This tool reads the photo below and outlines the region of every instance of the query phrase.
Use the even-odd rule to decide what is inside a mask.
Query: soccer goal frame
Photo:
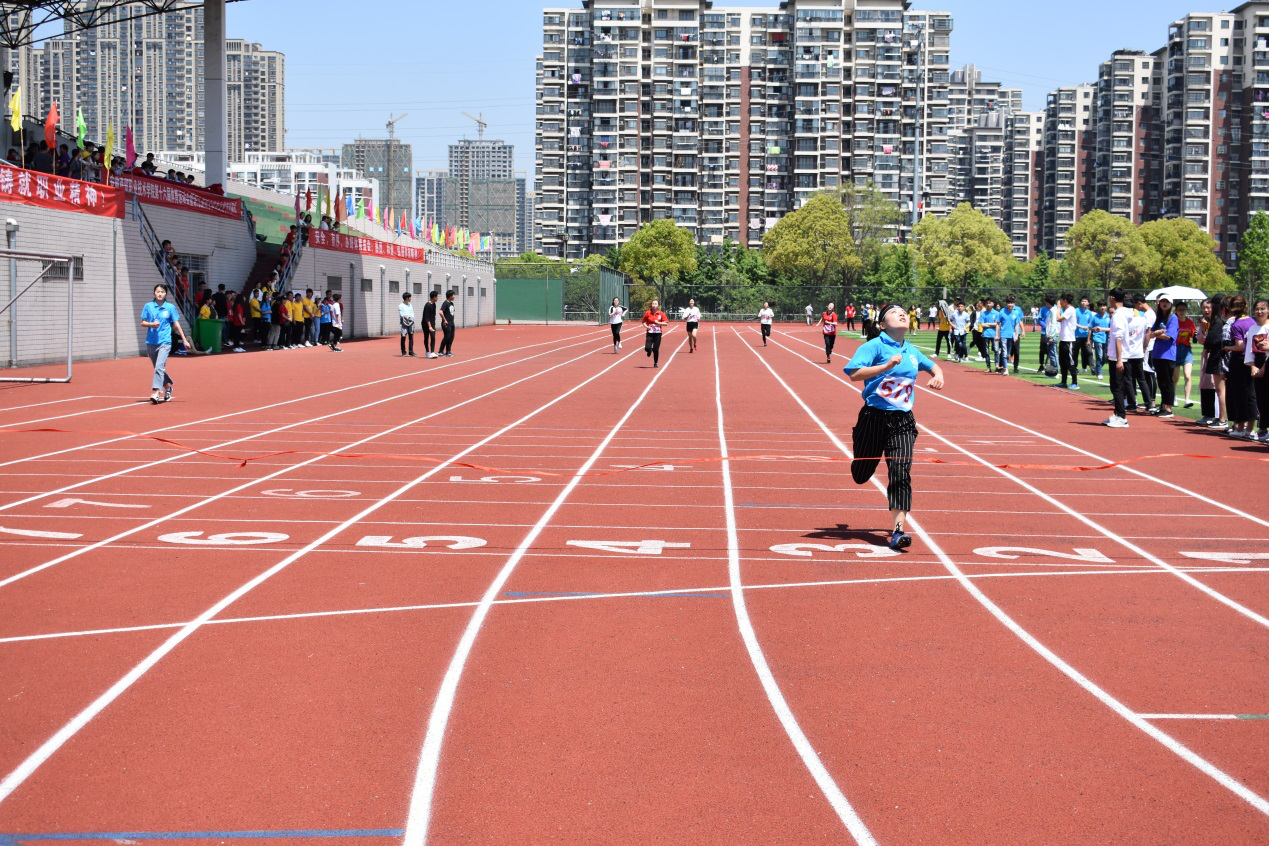
[[[8,360],[11,367],[19,367],[18,346],[19,325],[17,319],[17,303],[29,291],[48,276],[54,268],[65,265],[66,271],[66,374],[64,378],[0,376],[0,383],[70,383],[73,374],[74,328],[74,312],[75,256],[50,254],[10,249],[0,249],[0,260],[7,259],[9,274],[9,300],[0,310],[0,319],[7,319],[9,340]],[[18,264],[22,261],[43,262],[43,268],[19,292],[18,287]]]

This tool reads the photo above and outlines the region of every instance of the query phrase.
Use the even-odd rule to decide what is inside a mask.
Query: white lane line
[[[1234,714],[1138,714],[1137,716],[1144,720],[1238,720],[1241,716]]]
[[[0,409],[0,413],[6,413],[12,411],[63,403],[81,401],[100,398],[107,399],[127,399],[124,397],[107,397],[91,395],[71,397],[17,406],[8,406]]]
[[[937,392],[921,388],[922,393],[954,404],[1031,435],[1061,446],[1066,449],[1083,455],[1103,464],[1110,464],[1112,460],[1064,442],[1059,439],[990,413]],[[1129,465],[1122,465],[1116,468],[1167,487],[1265,527],[1269,529],[1269,521],[1255,516],[1235,507],[1187,489],[1181,486],[1148,474]],[[787,334],[780,333],[810,346],[815,345]]]
[[[287,465],[262,477],[254,479],[171,512],[64,555],[0,580],[1,588],[61,563],[186,514],[201,507],[322,460],[318,454],[293,465]],[[580,360],[595,353],[587,352],[579,356],[535,373],[472,399],[451,406],[444,411],[449,411]],[[459,377],[370,403],[356,409],[341,410],[325,416],[330,417],[393,401],[463,380],[467,377]],[[64,487],[52,492],[32,497],[0,507],[1,511],[55,494],[59,494],[98,481],[126,474],[128,469],[110,475]],[[379,435],[374,435],[340,447],[334,451],[346,451],[375,440]],[[386,430],[394,432],[443,413],[437,412]],[[136,470],[174,460],[182,456],[174,456],[146,465],[138,465]],[[549,351],[514,362],[518,363],[551,354]],[[287,428],[303,425],[302,421],[282,427]],[[488,370],[500,370],[504,366],[493,367]]]
[[[171,636],[161,645],[21,762],[0,784],[0,805],[50,757],[164,657],[219,613],[258,586],[308,553],[446,468],[494,440],[503,432],[512,430],[580,390],[626,360],[632,353],[623,357],[521,418],[450,457],[446,461],[403,485],[239,587]],[[462,407],[555,369],[550,368],[420,418],[424,420]],[[385,431],[390,432],[412,425],[413,421]],[[584,353],[578,360],[593,353]]]
[[[558,340],[531,344],[443,365],[433,368],[366,382],[252,408],[142,432],[144,436],[177,431],[213,422],[283,407],[314,399],[319,399],[359,389],[404,379],[410,379],[453,368],[465,364],[543,346],[553,346],[557,348],[565,348],[594,341],[583,341],[561,346]],[[132,436],[123,436],[37,455],[0,462],[1,468],[124,441],[133,440]]]
[[[39,423],[99,413],[114,410],[140,407],[144,402],[139,400],[119,405],[53,416],[18,422],[0,424],[0,429],[11,429],[33,425]]]
[[[556,513],[621,429],[639,407],[677,356],[685,343],[686,338],[667,359],[667,369],[658,369],[639,396],[582,465],[531,529],[494,579],[477,605],[460,639],[441,683],[429,719],[411,796],[403,846],[422,846],[427,840],[443,741],[461,677],[477,636],[492,606],[516,567]]]
[[[1125,720],[1262,813],[1269,816],[1269,801],[1249,788],[1137,714],[1081,673],[1032,635],[989,598],[956,564],[913,517],[908,520],[912,529],[940,559],[946,568],[966,590],[999,622],[1058,670]],[[853,459],[853,455],[843,442],[814,413],[781,377],[755,352],[755,356],[779,382],[805,412],[844,455]],[[874,477],[871,482],[883,494],[886,487]],[[810,365],[816,363],[804,358]]]
[[[918,424],[920,429],[989,470],[1013,482],[1140,557],[1160,567],[1215,600],[1241,615],[1265,628],[1269,628],[1269,618],[1243,605],[1116,533],[1014,474],[993,465],[973,452],[947,439],[927,426]],[[814,366],[814,362],[792,349],[777,342],[776,346]],[[815,368],[858,393],[857,388],[834,373]]]
[[[293,613],[231,618],[218,618],[207,621],[207,625],[236,624],[298,620],[477,607],[480,601],[470,601]],[[508,605],[612,599],[663,597],[672,598],[682,594],[726,593],[731,589],[729,585],[692,588],[656,589],[619,592],[498,599],[492,605]],[[742,590],[749,591],[865,585],[957,581],[953,575],[928,575],[740,585]],[[15,636],[0,638],[0,645],[5,644],[176,629],[186,626],[190,622],[178,622]],[[1165,576],[1165,572],[1152,568],[1148,570],[1137,569],[1048,572],[1018,572],[966,574],[972,580],[1047,578],[1072,576],[1138,575]],[[1246,572],[1230,568],[1214,568],[1192,572]],[[393,554],[393,550],[378,550],[384,554]],[[1261,568],[1255,572],[1269,572],[1269,568]],[[728,560],[724,558],[711,558],[707,560]]]
[[[721,394],[721,370],[719,365],[717,333],[712,333],[712,343],[715,373],[715,394],[720,455],[723,459],[721,467],[728,543],[728,571],[732,602],[741,636],[752,664],[771,706],[799,756],[852,838],[861,846],[875,846],[876,840],[826,768],[799,724],[771,671],[747,610],[740,570],[740,547],[737,530]]]

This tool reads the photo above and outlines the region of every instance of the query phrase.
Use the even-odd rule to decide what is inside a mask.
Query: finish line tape
[[[54,428],[33,428],[29,429],[0,429],[0,434],[76,434],[100,436],[114,436],[158,442],[186,452],[237,464],[239,468],[267,459],[291,455],[297,455],[358,460],[384,459],[451,466],[504,475],[523,475],[527,473],[555,478],[574,478],[576,474],[521,469],[513,470],[465,462],[454,462],[431,457],[384,453],[349,453],[308,450],[283,450],[245,457],[226,455],[186,445],[178,441],[153,435],[122,430],[70,430]],[[618,469],[582,474],[582,478],[612,476],[655,467],[663,467],[670,463],[677,465],[712,464],[723,462],[776,461],[818,463],[852,463],[856,461],[882,461],[884,456],[869,459],[797,454],[766,454],[751,456],[713,457],[690,459],[659,460]],[[1167,459],[1224,460],[1269,463],[1269,456],[1215,455],[1176,453],[1163,453],[1130,458],[1093,466],[1018,463],[990,464],[985,466],[1003,470],[1036,470],[1078,472],[1100,472],[1137,463]],[[913,455],[910,461],[950,467],[982,467],[984,463],[975,461],[955,461]]]

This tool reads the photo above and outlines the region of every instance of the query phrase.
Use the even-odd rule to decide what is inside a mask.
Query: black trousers
[[[1125,359],[1122,373],[1115,366],[1112,371],[1112,381],[1118,381],[1118,393],[1115,397],[1115,416],[1126,417],[1126,410],[1137,410],[1137,391],[1139,387],[1148,405],[1149,401],[1149,390],[1144,379],[1143,359],[1137,358]]]
[[[1076,343],[1079,352],[1080,362],[1080,367],[1090,371],[1092,364],[1092,342],[1086,337],[1084,338],[1077,338]]]
[[[824,344],[827,358],[831,358],[834,349],[836,338],[836,334],[824,334]]]
[[[413,355],[414,351],[414,329],[412,326],[408,327],[403,326],[401,330],[400,344],[401,348],[401,353],[403,356],[408,354]],[[407,349],[407,337],[408,339],[408,352]]]
[[[1068,384],[1068,376],[1071,384],[1078,384],[1078,369],[1074,347],[1075,341],[1059,341],[1059,351],[1060,380],[1063,385]]]
[[[343,331],[340,327],[331,326],[330,333],[330,345],[332,349],[339,346],[340,340],[342,339]]]
[[[940,354],[942,346],[945,340],[947,341],[950,353],[952,350],[952,345],[950,337],[950,331],[946,330],[941,330],[937,332],[935,356]]]
[[[770,336],[771,332],[771,324],[761,324],[761,333],[763,341],[765,347],[767,340]]]
[[[861,408],[853,434],[853,459],[851,465],[851,475],[856,484],[864,484],[873,476],[884,454],[888,470],[888,503],[891,510],[911,511],[912,502],[911,468],[915,442],[918,434],[914,416],[910,411],[885,410],[865,405]]]
[[[849,331],[855,331],[855,317],[846,317],[845,320],[845,328]]]
[[[646,333],[645,338],[645,353],[651,356],[654,362],[654,366],[659,364],[659,351],[662,337],[662,333]]]
[[[442,339],[439,350],[439,354],[452,354],[452,347],[456,330],[452,323],[444,325],[442,332]]]
[[[1165,406],[1170,410],[1175,404],[1175,361],[1157,359],[1152,361],[1156,376],[1156,383],[1159,391],[1160,405]]]
[[[1217,409],[1217,401],[1218,397],[1216,389],[1212,388],[1200,388],[1200,398],[1201,416],[1210,420],[1218,418]],[[1266,395],[1269,395],[1269,386],[1265,390]]]
[[[621,335],[622,323],[612,323],[610,326],[614,345],[620,343],[621,339]]]
[[[436,337],[436,329],[432,326],[425,323],[422,326],[423,333],[424,353],[435,353]]]

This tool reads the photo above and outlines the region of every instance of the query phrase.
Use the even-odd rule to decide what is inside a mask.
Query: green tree
[[[516,261],[524,263],[554,263],[556,260],[533,251],[527,251],[519,256]]]
[[[1137,227],[1127,218],[1116,216],[1102,210],[1096,210],[1084,215],[1066,233],[1066,255],[1062,266],[1069,267],[1071,277],[1078,285],[1099,286],[1104,290],[1109,290],[1122,282],[1137,286],[1145,286],[1159,267],[1159,258],[1148,246]]]
[[[809,284],[821,285],[842,280],[849,274],[861,270],[864,264],[855,251],[850,225],[850,218],[845,208],[835,195],[821,193],[812,196],[801,208],[784,216],[763,238],[763,252],[767,266],[778,273],[785,273]]]
[[[848,224],[855,254],[862,260],[858,267],[845,269],[842,300],[851,299],[850,287],[859,284],[865,269],[878,266],[886,249],[897,238],[899,226],[903,219],[903,213],[897,204],[886,197],[870,180],[861,186],[849,181],[835,193],[847,213]]]
[[[697,266],[697,255],[692,236],[669,219],[659,219],[642,226],[621,250],[621,270],[655,288],[658,297],[664,302],[669,284],[685,274],[693,272]]]
[[[906,244],[887,245],[877,260],[875,272],[869,278],[869,297],[875,297],[878,302],[893,302],[907,304],[913,298],[913,263],[912,252]]]
[[[1224,265],[1216,255],[1219,245],[1211,235],[1203,231],[1194,221],[1182,218],[1153,220],[1141,226],[1139,231],[1146,244],[1159,258],[1159,267],[1147,278],[1151,287],[1165,287],[1171,285],[1184,285],[1211,292],[1233,289],[1233,284],[1226,272]]]
[[[1254,292],[1260,289],[1269,278],[1269,215],[1259,210],[1252,218],[1242,236],[1240,242],[1236,275],[1239,285]]]
[[[990,218],[967,203],[961,203],[946,217],[926,216],[914,227],[913,240],[917,266],[926,271],[939,283],[967,288],[974,274],[979,274],[986,280],[998,280],[1006,273],[1011,252],[1011,243],[1008,237]]]

